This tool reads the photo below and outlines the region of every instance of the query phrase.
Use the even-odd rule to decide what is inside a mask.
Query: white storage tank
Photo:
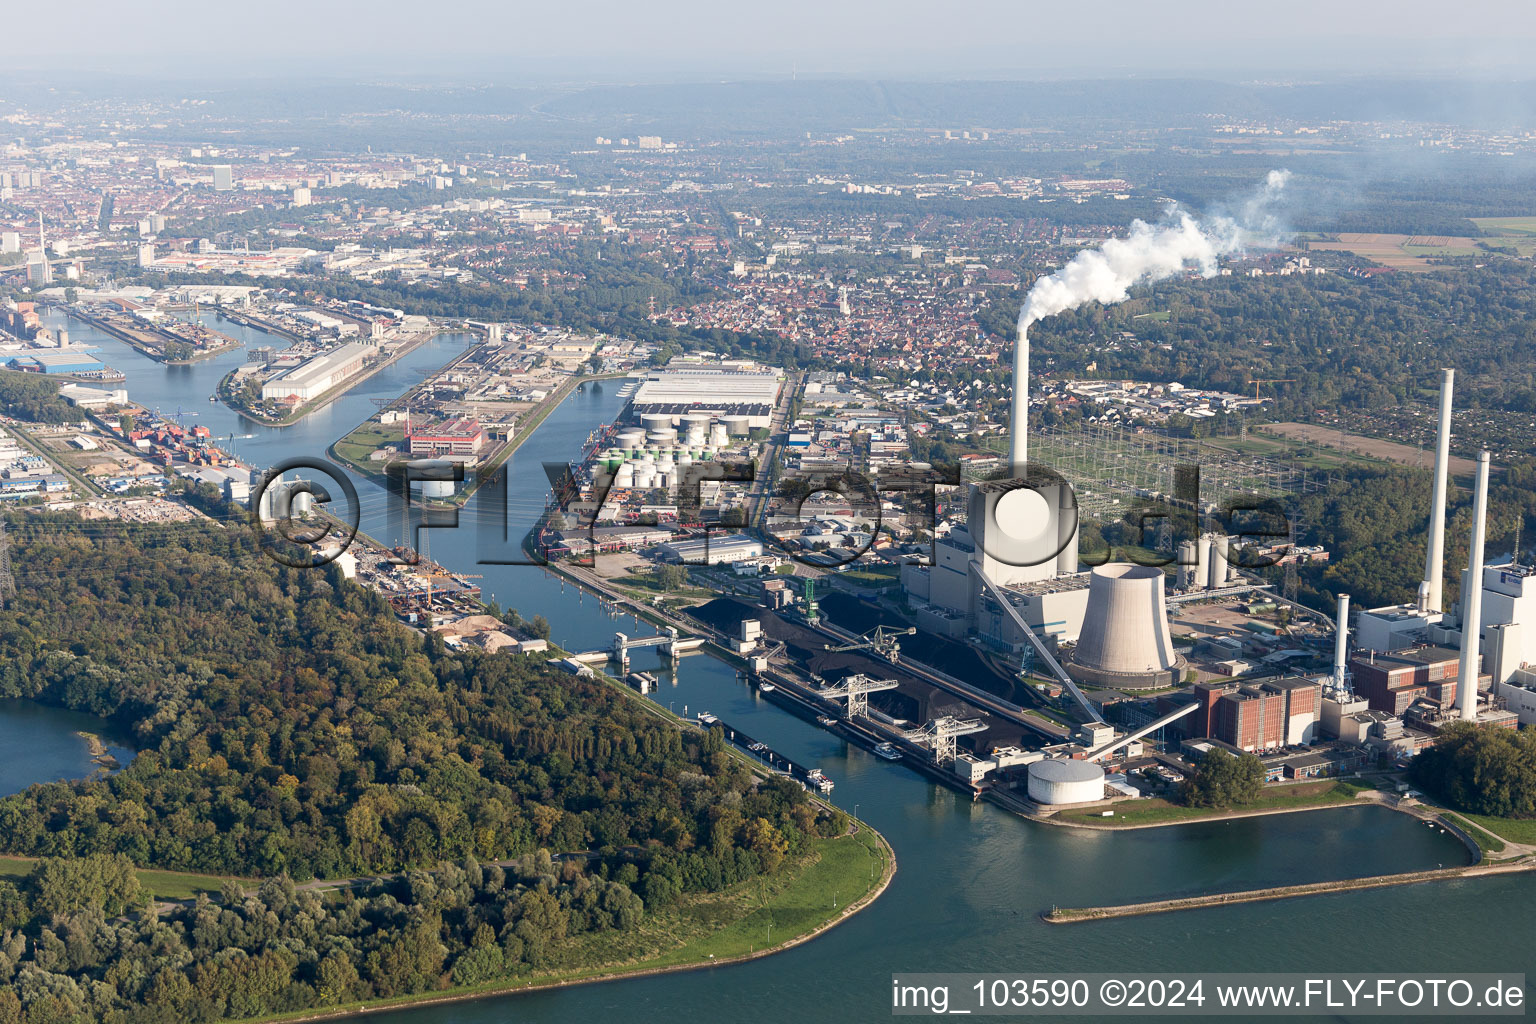
[[[677,439],[677,433],[675,429],[669,427],[664,429],[650,431],[646,438],[649,445],[658,446],[672,445]]]
[[[629,428],[618,433],[616,439],[619,447],[632,449],[642,446],[646,439],[646,430],[637,428]]]
[[[729,445],[728,428],[723,423],[716,423],[710,429],[708,441],[709,445],[717,448]]]
[[[1104,799],[1105,783],[1105,772],[1097,763],[1066,758],[1053,758],[1033,762],[1028,769],[1028,794],[1031,800],[1043,805],[1071,804],[1098,801]]]
[[[1229,538],[1221,535],[1212,535],[1210,543],[1210,554],[1208,586],[1212,588],[1218,588],[1226,585],[1229,578]]]
[[[621,488],[631,488],[634,484],[634,468],[630,463],[625,463],[620,465],[616,471],[614,486]]]

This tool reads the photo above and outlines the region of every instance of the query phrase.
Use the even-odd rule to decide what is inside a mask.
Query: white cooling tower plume
[[[1219,256],[1241,249],[1245,230],[1261,244],[1272,245],[1278,238],[1277,222],[1267,206],[1279,197],[1289,177],[1289,171],[1271,170],[1259,190],[1243,205],[1239,218],[1213,216],[1200,220],[1175,206],[1166,221],[1155,226],[1135,219],[1126,238],[1110,239],[1097,248],[1080,252],[1063,268],[1034,282],[1021,307],[1014,363],[1013,395],[1010,428],[1010,463],[1015,476],[1021,475],[1027,456],[1028,373],[1028,327],[1038,320],[1073,309],[1091,300],[1110,305],[1125,300],[1134,285],[1159,281],[1192,268],[1207,278],[1217,273]]]
[[[1462,635],[1459,667],[1457,704],[1461,720],[1472,720],[1476,718],[1477,681],[1481,666],[1480,647],[1480,629],[1489,465],[1489,451],[1483,450],[1478,457],[1472,531],[1467,579],[1462,601],[1461,630]]]
[[[1336,638],[1333,673],[1333,683],[1337,691],[1344,689],[1347,665],[1348,619],[1350,600],[1350,594],[1338,594],[1336,618]]]
[[[1443,566],[1449,454],[1455,369],[1445,368],[1442,373],[1436,455],[1425,574],[1426,591],[1421,611],[1443,612]]]

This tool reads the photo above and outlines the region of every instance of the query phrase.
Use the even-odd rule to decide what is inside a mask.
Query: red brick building
[[[1459,672],[1459,652],[1439,647],[1422,647],[1392,652],[1376,652],[1353,658],[1351,664],[1356,694],[1368,700],[1371,709],[1401,716],[1416,698],[1424,697],[1445,706],[1455,701]]]
[[[1227,682],[1197,683],[1193,692],[1201,708],[1186,719],[1185,731],[1190,735],[1212,737],[1244,751],[1263,751],[1294,744],[1309,743],[1314,739],[1321,712],[1321,685],[1313,680],[1301,677],[1282,677],[1247,683]]]

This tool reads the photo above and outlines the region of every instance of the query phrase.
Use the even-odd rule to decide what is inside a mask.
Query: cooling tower
[[[1085,617],[1078,643],[1067,666],[1068,673],[1085,682],[1117,689],[1153,689],[1174,684],[1184,661],[1173,651],[1164,602],[1164,574],[1161,569],[1125,563],[1110,563],[1092,570]]]

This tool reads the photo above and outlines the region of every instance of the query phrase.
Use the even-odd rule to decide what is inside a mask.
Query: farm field
[[[1303,423],[1278,423],[1261,425],[1257,430],[1289,439],[1338,450],[1358,453],[1382,460],[1422,468],[1431,468],[1435,459],[1432,451],[1405,444],[1343,432],[1329,427]],[[1463,457],[1451,456],[1449,469],[1453,475],[1466,475],[1476,472],[1475,461]]]
[[[1414,235],[1379,233],[1356,233],[1344,232],[1331,236],[1332,240],[1306,242],[1307,250],[1349,252],[1378,265],[1406,271],[1426,271],[1437,269],[1428,261],[1433,258],[1475,255],[1482,251],[1478,238],[1444,235]]]
[[[1501,246],[1513,246],[1522,257],[1530,258],[1536,255],[1536,216],[1512,216],[1514,217],[1471,218],[1483,234],[1499,241],[1492,243]]]

